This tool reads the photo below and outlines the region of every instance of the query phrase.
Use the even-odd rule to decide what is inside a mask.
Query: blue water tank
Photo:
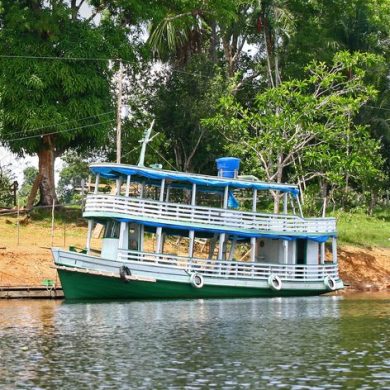
[[[216,159],[216,161],[218,172],[218,176],[222,177],[231,178],[235,178],[237,177],[240,164],[240,160],[239,158],[229,157],[224,157],[222,158]]]

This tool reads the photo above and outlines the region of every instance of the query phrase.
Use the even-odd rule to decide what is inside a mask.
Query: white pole
[[[323,264],[324,264],[325,260],[325,244],[323,241],[320,245],[320,263]]]
[[[127,175],[126,185],[125,196],[128,197],[130,193],[130,189],[131,175]]]
[[[285,192],[283,194],[283,213],[286,214],[288,213],[288,194],[289,193]]]
[[[140,154],[140,158],[137,166],[144,167],[144,163],[146,151],[146,147],[150,139],[151,132],[155,122],[155,120],[153,120],[149,128],[145,131],[144,136],[144,138],[139,142],[142,142],[142,146]]]
[[[118,86],[117,107],[117,140],[116,147],[116,161],[119,165],[121,162],[121,120],[122,98],[122,91],[123,69],[123,65],[121,60],[119,64],[118,81]]]
[[[98,192],[100,178],[100,174],[98,174],[100,173],[96,174],[95,186],[94,190],[94,194],[97,194]]]
[[[92,231],[93,225],[93,221],[92,219],[88,219],[88,229],[86,245],[87,254],[89,254],[91,245]]]
[[[223,252],[226,236],[225,232],[220,234],[219,245],[218,260],[223,260]],[[226,185],[224,193],[223,206],[224,209],[227,209],[228,201],[228,195],[229,187],[227,186]]]
[[[190,230],[189,233],[189,249],[188,254],[189,252],[189,257],[193,257],[194,249],[194,241],[195,234],[194,230]],[[195,182],[192,186],[191,206],[195,206],[196,200],[196,186]],[[193,217],[193,212],[192,215]]]
[[[251,237],[250,241],[251,245],[251,261],[254,262],[255,262],[256,258],[256,237]],[[252,212],[256,212],[257,210],[257,189],[254,189],[253,192],[252,208]]]
[[[157,240],[156,241],[156,251],[157,253],[161,253],[162,251],[162,227],[157,227],[156,232],[156,236]],[[161,183],[160,194],[160,199],[159,197],[160,202],[163,202],[164,200],[165,180],[166,179],[162,179]],[[160,210],[161,208],[161,203],[160,205]]]
[[[289,193],[285,192],[283,194],[283,214],[285,214],[285,216],[288,212],[288,194]],[[284,240],[283,243],[284,259],[284,263],[287,264],[288,264],[288,244],[289,246],[288,240]]]
[[[284,259],[284,263],[287,264],[288,264],[288,247],[289,243],[288,240],[284,240],[283,243]]]
[[[122,181],[122,177],[119,177],[116,181],[116,195],[120,196],[121,188],[123,179]]]

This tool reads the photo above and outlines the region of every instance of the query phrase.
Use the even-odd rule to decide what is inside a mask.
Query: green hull
[[[89,300],[98,299],[174,299],[179,298],[183,299],[196,298],[224,298],[247,297],[269,297],[292,296],[304,296],[317,295],[327,292],[324,290],[293,290],[283,289],[279,291],[275,291],[269,288],[238,287],[205,285],[201,288],[195,288],[189,283],[184,283],[161,281],[152,282],[140,281],[130,281],[126,282],[121,279],[63,270],[58,270],[59,275],[64,293],[66,299],[85,299]]]

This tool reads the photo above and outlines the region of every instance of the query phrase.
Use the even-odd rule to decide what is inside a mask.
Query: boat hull
[[[156,280],[156,282],[142,281],[125,281],[117,278],[95,275],[91,275],[83,272],[79,272],[63,270],[58,270],[59,275],[64,293],[66,299],[85,299],[89,300],[100,299],[168,299],[215,298],[256,297],[299,296],[305,296],[318,295],[327,292],[326,290],[298,289],[284,289],[277,291],[267,288],[243,287],[233,286],[205,285],[201,288],[195,288],[189,283]]]
[[[283,280],[280,290],[272,289],[266,277],[262,279],[237,278],[228,273],[216,277],[205,274],[201,275],[203,279],[202,287],[195,287],[191,282],[191,277],[193,273],[184,268],[158,264],[151,262],[125,262],[129,272],[126,276],[119,272],[125,263],[115,260],[103,259],[88,255],[55,249],[53,249],[54,259],[64,293],[66,299],[176,299],[210,298],[263,297],[301,296],[319,295],[330,291],[322,281]],[[336,290],[343,287],[342,280],[336,279]]]

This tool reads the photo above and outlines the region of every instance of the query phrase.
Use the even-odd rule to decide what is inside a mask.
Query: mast
[[[139,141],[141,143],[142,141],[142,144],[139,161],[138,164],[139,167],[144,167],[144,163],[146,151],[147,144],[159,133],[156,133],[151,139],[150,136],[155,122],[154,118],[150,126],[144,133],[144,137]]]

